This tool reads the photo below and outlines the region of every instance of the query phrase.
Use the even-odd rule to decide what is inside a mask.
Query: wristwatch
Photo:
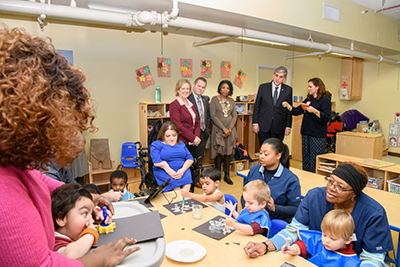
[[[266,242],[262,242],[266,247],[266,253],[265,251],[264,255],[268,253],[269,247],[267,243]]]

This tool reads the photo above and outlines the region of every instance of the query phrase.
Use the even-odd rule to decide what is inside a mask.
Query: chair
[[[233,196],[229,194],[224,194],[225,200],[225,202],[229,202],[230,201],[234,205],[238,203],[237,199]],[[225,208],[225,214],[229,216],[230,214],[230,210],[227,208]],[[235,209],[236,211],[238,210],[237,205],[236,205]]]
[[[272,238],[275,235],[280,231],[285,228],[288,223],[286,221],[278,219],[275,219],[271,220],[271,228],[268,234],[268,238]]]
[[[336,143],[336,136],[337,132],[342,132],[343,130],[343,122],[339,122],[335,121],[336,122],[329,122],[327,132],[325,148],[325,152],[328,153],[330,152],[335,153]]]
[[[127,168],[136,168],[141,166],[135,163],[137,155],[137,150],[136,145],[132,142],[126,142],[122,144],[121,157],[121,161],[122,167]]]

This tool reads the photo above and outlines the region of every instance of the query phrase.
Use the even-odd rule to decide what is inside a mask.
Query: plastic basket
[[[389,180],[387,181],[388,185],[388,192],[400,195],[400,177],[395,179]]]

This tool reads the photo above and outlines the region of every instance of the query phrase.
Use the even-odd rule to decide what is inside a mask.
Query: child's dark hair
[[[125,184],[127,184],[128,178],[126,172],[122,170],[117,170],[113,172],[110,177],[110,184],[112,184],[112,180],[115,178],[123,178],[125,182]]]
[[[279,139],[274,137],[273,138],[269,138],[264,141],[262,145],[267,144],[271,145],[274,150],[275,150],[276,154],[282,153],[281,154],[280,162],[285,168],[289,168],[290,167],[289,156],[289,151],[288,147]]]
[[[201,178],[208,177],[215,182],[216,181],[221,181],[221,173],[218,169],[211,167],[213,168],[208,168],[204,169],[201,173]]]
[[[69,184],[65,184],[61,186],[52,192],[51,196],[52,206],[52,210],[53,224],[56,231],[59,227],[57,223],[56,224],[56,219],[60,219],[64,218],[71,209],[75,207],[76,202],[82,197],[86,197],[93,201],[91,194],[84,187],[83,189],[79,183],[71,183]]]

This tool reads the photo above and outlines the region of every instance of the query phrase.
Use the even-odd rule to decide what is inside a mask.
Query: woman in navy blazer
[[[170,118],[177,126],[180,132],[180,137],[184,144],[185,143],[188,148],[191,146],[197,146],[201,143],[200,134],[200,122],[196,118],[198,115],[193,104],[187,99],[191,93],[191,86],[190,82],[186,79],[181,79],[177,81],[175,89],[176,93],[177,99],[173,101],[170,105]]]

